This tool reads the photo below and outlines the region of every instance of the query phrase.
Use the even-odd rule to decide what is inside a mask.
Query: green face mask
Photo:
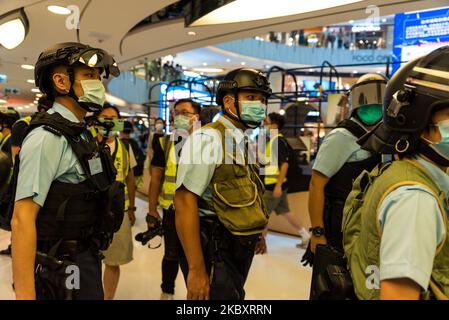
[[[368,125],[370,126],[375,124],[381,120],[382,118],[382,104],[372,104],[370,105],[365,105],[357,109],[356,111],[359,118],[363,123],[363,124]]]

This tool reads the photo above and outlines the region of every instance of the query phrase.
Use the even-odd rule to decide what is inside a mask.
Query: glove
[[[310,265],[310,267],[313,267],[314,254],[311,250],[311,246],[310,241],[308,245],[308,246],[304,254],[301,259],[301,264],[304,266]]]

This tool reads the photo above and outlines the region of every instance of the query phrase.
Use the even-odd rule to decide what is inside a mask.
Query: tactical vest
[[[367,285],[367,278],[372,272],[368,268],[380,268],[380,245],[382,236],[381,227],[378,220],[378,210],[384,198],[393,191],[402,186],[409,185],[420,185],[431,191],[439,206],[446,229],[446,237],[443,243],[436,249],[429,290],[439,299],[447,299],[449,295],[449,236],[449,224],[446,215],[446,196],[437,186],[428,172],[417,162],[413,160],[403,160],[379,165],[369,173],[365,172],[356,179],[353,190],[345,203],[343,223],[344,247],[356,294],[359,299],[379,299],[380,289],[369,289]],[[429,292],[426,293],[425,298],[429,298]]]
[[[337,248],[342,249],[342,241],[341,224],[345,200],[351,191],[353,183],[358,176],[365,170],[370,172],[381,160],[381,154],[374,154],[370,157],[360,161],[350,162],[346,162],[335,175],[330,178],[324,190],[325,196],[325,204],[323,217],[326,234],[329,244]],[[367,132],[352,120],[348,119],[340,122],[337,128],[344,128],[351,132],[355,137],[359,138]]]
[[[173,203],[176,190],[176,178],[177,170],[176,159],[175,146],[174,141],[170,141],[171,136],[159,137],[159,141],[164,152],[166,161],[164,180],[160,194],[158,199],[159,203],[163,209],[168,210]]]
[[[127,212],[129,207],[129,203],[128,190],[126,184],[126,179],[128,175],[129,171],[129,166],[130,162],[129,157],[125,143],[119,138],[116,138],[116,149],[113,155],[114,162],[114,166],[117,170],[116,181],[123,183],[124,187],[125,199],[125,207],[124,211]]]
[[[87,179],[80,184],[71,184],[58,181],[53,181],[44,204],[38,214],[36,224],[38,241],[77,240],[88,238],[95,234],[116,232],[120,227],[123,217],[123,192],[115,181],[116,171],[108,148],[101,148],[81,123],[74,123],[57,114],[40,113],[34,117],[28,129],[28,133],[41,125],[46,130],[56,135],[65,137],[83,169]],[[91,173],[91,167],[100,165],[101,164],[102,172],[96,173]],[[115,194],[120,200],[111,202]],[[20,165],[16,163],[16,169]]]
[[[251,235],[261,233],[264,229],[268,222],[269,213],[265,205],[262,197],[265,190],[263,182],[259,179],[259,168],[257,164],[242,164],[236,163],[237,155],[234,146],[232,154],[226,155],[224,151],[229,151],[225,146],[225,132],[227,128],[221,121],[213,122],[203,128],[213,129],[217,130],[221,137],[222,143],[222,162],[216,166],[211,182],[212,184],[212,200],[209,201],[199,198],[198,204],[201,209],[211,210],[217,214],[218,218],[225,227],[234,235]],[[234,163],[230,164],[224,163],[227,158],[234,159]],[[247,163],[247,155],[245,154],[245,162]]]
[[[284,137],[283,136],[282,134],[278,134],[271,138],[270,140],[266,146],[265,153],[265,177],[264,179],[265,185],[272,185],[277,183],[280,172],[279,167],[279,163],[276,163],[273,158],[272,151],[273,142],[280,137]],[[288,180],[285,176],[283,183],[284,183]]]

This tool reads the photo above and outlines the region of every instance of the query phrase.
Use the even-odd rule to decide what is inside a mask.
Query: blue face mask
[[[260,123],[265,119],[266,115],[266,105],[259,101],[241,101],[242,109],[241,115],[241,119],[244,121],[248,121],[261,124]]]
[[[445,120],[437,123],[436,125],[439,129],[441,137],[441,138],[440,142],[436,143],[431,143],[430,146],[432,148],[439,154],[444,157],[444,158],[449,159],[449,120]]]

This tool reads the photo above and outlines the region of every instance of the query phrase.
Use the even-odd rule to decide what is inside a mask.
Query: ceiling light
[[[29,79],[28,78],[27,83],[33,84],[34,85],[35,84],[35,80],[31,79]]]
[[[196,34],[197,33],[193,31],[189,31],[188,34],[190,36],[195,36]]]
[[[32,65],[23,64],[22,66],[21,64],[21,68],[22,68],[26,70],[33,70],[34,68],[34,66]]]
[[[285,115],[286,111],[283,109],[282,108],[279,112],[280,115]]]
[[[203,62],[202,64],[203,66],[207,66],[208,65],[207,62]]]
[[[231,62],[231,59],[227,58],[229,59],[226,59],[226,62],[229,62],[227,63]]]
[[[2,99],[0,99],[0,104],[5,104],[8,102],[6,100]]]
[[[37,96],[35,97],[39,98],[43,96],[43,94],[41,93],[39,93],[35,95]]]
[[[354,71],[351,73],[356,74],[359,72],[357,70],[352,70]]]
[[[246,65],[246,62],[241,62],[242,67],[243,66]]]
[[[124,117],[130,117],[131,115],[129,113],[125,112],[120,112],[120,115]]]
[[[0,16],[0,45],[10,50],[15,48],[23,42],[27,33],[29,29],[28,19],[23,8],[16,10],[12,11]]]
[[[224,71],[224,69],[218,68],[193,68],[192,70],[196,72],[213,73],[220,73]]]
[[[227,1],[217,0],[201,1],[189,0],[186,9],[186,26],[197,26],[219,24],[231,23],[281,17],[317,11],[358,2],[363,0],[332,0],[310,1],[286,0],[259,0],[257,4],[257,10],[254,10],[254,1],[248,0],[241,0]]]
[[[41,91],[39,89],[35,88],[31,89],[31,91],[35,93],[39,93]]]
[[[349,24],[353,24],[354,22],[354,20],[349,20]]]
[[[23,107],[19,107],[16,109],[20,110],[23,110]]]
[[[29,109],[31,107],[29,106],[25,106],[26,109]]]
[[[49,11],[55,14],[62,15],[67,15],[71,14],[71,10],[65,7],[55,5],[51,5],[47,7],[48,11]]]

